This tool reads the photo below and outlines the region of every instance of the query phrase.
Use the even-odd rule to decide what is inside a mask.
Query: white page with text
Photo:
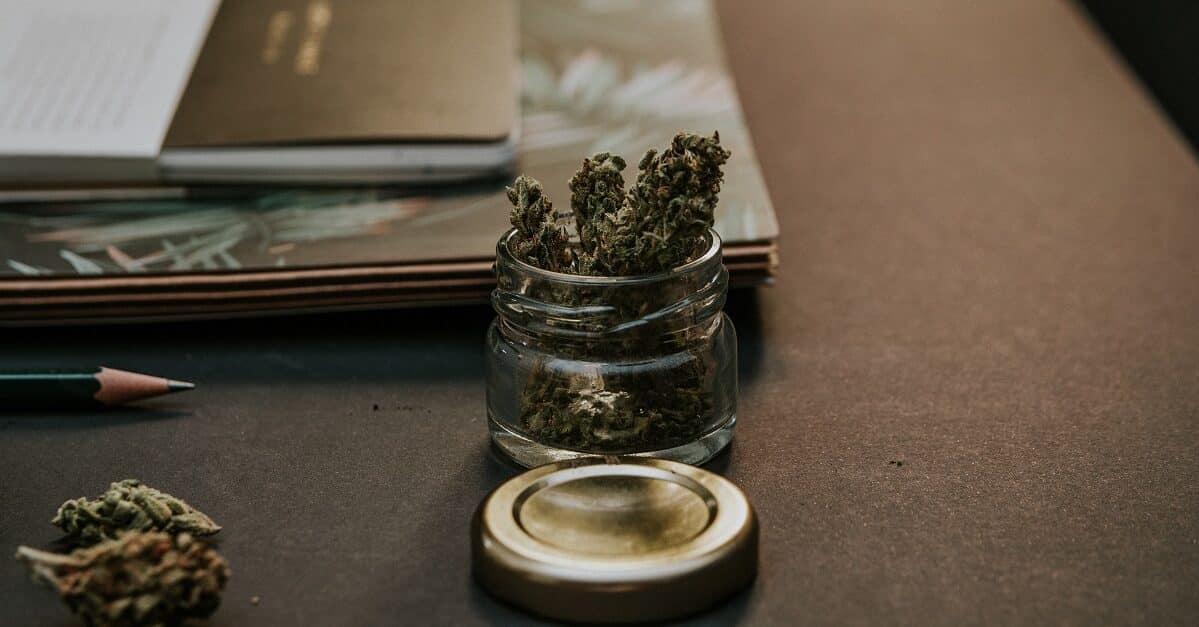
[[[0,157],[40,156],[153,158],[157,156],[220,0],[0,0]]]

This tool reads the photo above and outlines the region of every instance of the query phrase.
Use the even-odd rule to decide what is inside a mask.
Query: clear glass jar
[[[513,257],[508,248],[512,230],[498,242],[496,269],[498,284],[491,298],[497,315],[487,334],[487,405],[491,437],[498,447],[526,467],[587,455],[644,455],[697,464],[709,459],[731,442],[736,416],[737,386],[737,347],[734,326],[722,310],[727,294],[728,274],[722,262],[720,238],[710,231],[710,245],[702,256],[671,271],[653,275],[614,278],[564,274],[536,268]]]

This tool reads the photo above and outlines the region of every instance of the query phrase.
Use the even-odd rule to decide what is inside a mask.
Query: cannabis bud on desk
[[[165,532],[123,532],[117,539],[109,540],[64,555],[23,547],[18,548],[17,558],[28,564],[36,577],[53,587],[67,604],[88,626],[129,627],[147,625],[177,625],[189,618],[203,618],[212,614],[219,605],[221,592],[230,573],[228,565],[214,550],[186,533],[175,536]]]
[[[488,335],[488,410],[493,441],[520,463],[533,465],[586,454],[642,453],[693,463],[705,461],[731,441],[736,405],[736,340],[732,324],[722,312],[729,278],[722,262],[720,238],[712,229],[724,165],[731,154],[720,146],[719,138],[680,132],[664,151],[649,150],[639,163],[636,180],[626,191],[623,172],[628,164],[619,156],[601,152],[586,160],[570,182],[570,213],[558,214],[538,181],[521,175],[508,190],[513,228],[497,244],[497,286],[492,299],[498,316]]]
[[[230,574],[229,565],[215,550],[193,536],[216,534],[221,529],[211,518],[177,498],[132,479],[112,483],[107,491],[94,499],[80,498],[64,502],[51,522],[66,532],[63,543],[76,549],[68,555],[19,546],[16,557],[28,565],[36,579],[53,587],[72,611],[91,627],[129,627],[145,625],[179,625],[191,618],[209,617],[219,605],[221,592]]]
[[[81,546],[86,546],[117,537],[118,532],[126,530],[161,530],[173,533],[185,532],[200,536],[213,535],[222,529],[211,518],[175,497],[148,486],[134,478],[112,483],[107,491],[94,499],[80,498],[68,501],[61,506],[52,522],[66,533],[68,541]]]

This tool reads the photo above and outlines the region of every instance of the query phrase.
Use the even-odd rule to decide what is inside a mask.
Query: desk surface
[[[1086,22],[1063,1],[724,3],[721,10],[733,67],[783,228],[781,277],[774,288],[734,295],[729,307],[742,336],[742,403],[736,444],[712,465],[743,487],[758,509],[763,529],[761,577],[755,588],[697,622],[774,623],[1181,623],[1199,612],[1199,171],[1180,139]],[[69,358],[196,380],[199,390],[104,417],[0,416],[0,550],[57,537],[47,521],[62,499],[99,492],[109,481],[133,475],[183,496],[225,524],[220,546],[236,570],[214,625],[512,624],[524,616],[490,600],[468,578],[468,521],[481,497],[515,471],[489,451],[485,434],[481,354],[486,308],[209,324],[4,334],[0,365],[50,365]],[[0,624],[72,624],[50,594],[30,587],[17,563],[0,564]]]

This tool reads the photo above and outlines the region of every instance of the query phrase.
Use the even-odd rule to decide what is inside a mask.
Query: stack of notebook
[[[437,186],[277,189],[249,192],[244,188],[151,187],[132,189],[64,189],[38,200],[0,192],[0,323],[12,325],[226,316],[485,301],[491,288],[495,241],[507,226],[508,204],[502,189],[508,175]],[[568,202],[567,181],[585,155],[601,151],[618,152],[634,163],[647,147],[663,147],[678,130],[718,131],[732,153],[717,215],[733,284],[750,285],[769,281],[776,265],[777,224],[724,60],[714,9],[704,0],[664,3],[651,0],[607,6],[583,1],[527,0],[519,3],[521,95],[517,169],[541,180],[551,198],[564,207]],[[107,192],[110,200],[66,201],[73,194],[102,199]]]

